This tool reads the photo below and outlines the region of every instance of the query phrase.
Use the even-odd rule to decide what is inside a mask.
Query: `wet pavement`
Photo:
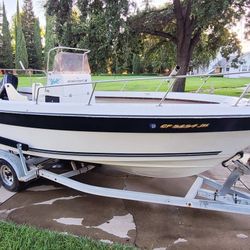
[[[31,183],[27,189],[10,197],[11,194],[0,187],[0,219],[13,221],[17,223],[33,225],[40,228],[44,228],[72,234],[86,236],[109,243],[116,242],[134,245],[141,249],[155,249],[159,250],[172,249],[250,249],[250,216],[226,213],[205,211],[196,209],[182,208],[131,201],[99,197],[78,192],[43,179],[39,179],[35,182]],[[95,185],[162,194],[177,195],[185,195],[195,178],[193,177],[174,179],[162,179],[141,177],[129,175],[102,167],[98,167],[86,174],[77,178],[86,183]],[[205,174],[223,181],[228,171],[220,166]],[[244,179],[250,187],[250,177]]]

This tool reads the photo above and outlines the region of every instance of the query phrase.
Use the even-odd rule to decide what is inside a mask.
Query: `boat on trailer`
[[[6,150],[15,150],[17,141],[30,146],[23,153],[33,156],[53,158],[108,165],[129,173],[146,176],[166,178],[192,176],[205,171],[215,166],[249,145],[250,131],[250,109],[248,99],[242,98],[197,93],[151,92],[133,92],[115,91],[111,92],[97,91],[96,86],[106,82],[95,82],[91,81],[90,69],[87,58],[88,50],[79,51],[72,53],[63,51],[64,47],[58,47],[52,71],[47,71],[47,84],[34,83],[29,98],[19,93],[10,82],[2,81],[0,107],[0,148]],[[172,86],[176,77],[172,75],[165,79],[170,79]]]
[[[162,77],[101,81],[91,81],[90,69],[87,58],[88,50],[77,49],[77,53],[68,52],[73,48],[57,47],[49,52],[45,86],[37,81],[29,88],[18,88],[18,80],[14,75],[7,73],[0,84],[0,181],[4,187],[11,191],[18,191],[23,184],[40,177],[45,178],[83,192],[96,195],[169,205],[245,214],[250,214],[250,194],[235,189],[234,185],[243,174],[250,174],[250,163],[241,161],[243,153],[236,153],[249,145],[250,131],[250,112],[249,101],[245,96],[249,89],[249,84],[239,98],[201,93],[175,93],[170,91],[177,78],[190,76],[176,76],[178,67],[167,77]],[[204,176],[199,175],[184,197],[152,194],[93,186],[78,182],[69,178],[88,171],[96,164],[107,165],[128,173],[152,177],[172,178],[196,175],[219,164],[232,170],[224,185]],[[146,82],[153,79],[168,81],[169,87],[166,92],[99,91],[96,87],[106,83],[121,84],[123,90],[129,81],[142,80]],[[58,163],[57,159],[70,161],[73,170],[59,174],[49,170],[53,165]],[[49,71],[50,53],[57,50],[52,71]]]

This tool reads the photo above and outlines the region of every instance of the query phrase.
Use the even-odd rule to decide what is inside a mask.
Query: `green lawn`
[[[169,85],[167,81],[161,80],[151,79],[152,77],[148,76],[149,80],[145,80],[129,81],[127,83],[121,82],[105,83],[101,83],[97,84],[97,90],[107,90],[112,91],[116,90],[135,91],[166,91]],[[210,77],[206,83],[203,88],[203,92],[209,92],[212,85],[215,94],[220,94],[238,96],[242,93],[242,89],[245,85],[250,83],[250,78],[232,78],[214,77]],[[92,79],[94,81],[99,81],[106,80],[104,81],[124,79],[144,78],[146,76],[132,76],[134,75],[114,76],[116,75],[110,76],[105,75],[103,76],[93,76]],[[45,78],[37,77],[19,77],[19,86],[31,86],[32,82],[40,82],[44,84],[46,82]],[[196,91],[199,87],[203,81],[198,77],[193,78],[188,78],[186,82],[186,91]],[[159,84],[161,86],[158,88]]]
[[[103,243],[99,241],[95,241],[87,238],[72,236],[74,235],[66,235],[61,233],[53,232],[48,230],[44,230],[36,229],[32,227],[24,225],[16,225],[12,223],[0,221],[0,250],[17,250],[21,249],[30,250],[39,250],[43,249],[50,250],[62,250],[66,249],[79,250],[89,249],[94,250],[113,250],[130,250],[135,249],[134,247],[117,244],[108,245]]]

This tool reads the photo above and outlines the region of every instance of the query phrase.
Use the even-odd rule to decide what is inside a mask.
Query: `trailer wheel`
[[[0,160],[0,183],[8,190],[14,192],[16,192],[20,190],[22,186],[22,182],[21,184],[18,179],[15,171],[11,165],[11,164],[4,160]]]

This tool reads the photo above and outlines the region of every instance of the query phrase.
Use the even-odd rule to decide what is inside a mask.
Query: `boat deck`
[[[95,99],[96,103],[141,103],[158,104],[162,100],[159,98],[151,98],[133,97],[116,97],[100,96],[96,96]],[[163,103],[180,104],[216,104],[215,102],[201,101],[190,100],[178,99],[167,99],[163,101]]]
[[[121,91],[95,91],[92,100],[99,104],[102,103],[132,103],[159,104],[166,93],[163,92],[143,92]],[[185,92],[169,92],[165,99],[162,103],[167,104],[165,103],[174,104],[229,104],[233,104],[237,101],[238,97],[216,95],[195,93]],[[27,96],[30,101],[32,98],[31,89],[32,88],[28,87],[18,89],[18,92],[23,95]],[[245,103],[246,100],[242,99],[241,102]]]
[[[95,99],[96,103],[142,103],[155,104],[159,104],[165,94],[164,92],[142,92],[120,91],[95,91]],[[185,93],[170,92],[162,103],[177,104],[209,104],[230,103],[235,102],[235,97],[230,97],[215,95],[199,94],[195,93],[191,93],[183,92]]]

